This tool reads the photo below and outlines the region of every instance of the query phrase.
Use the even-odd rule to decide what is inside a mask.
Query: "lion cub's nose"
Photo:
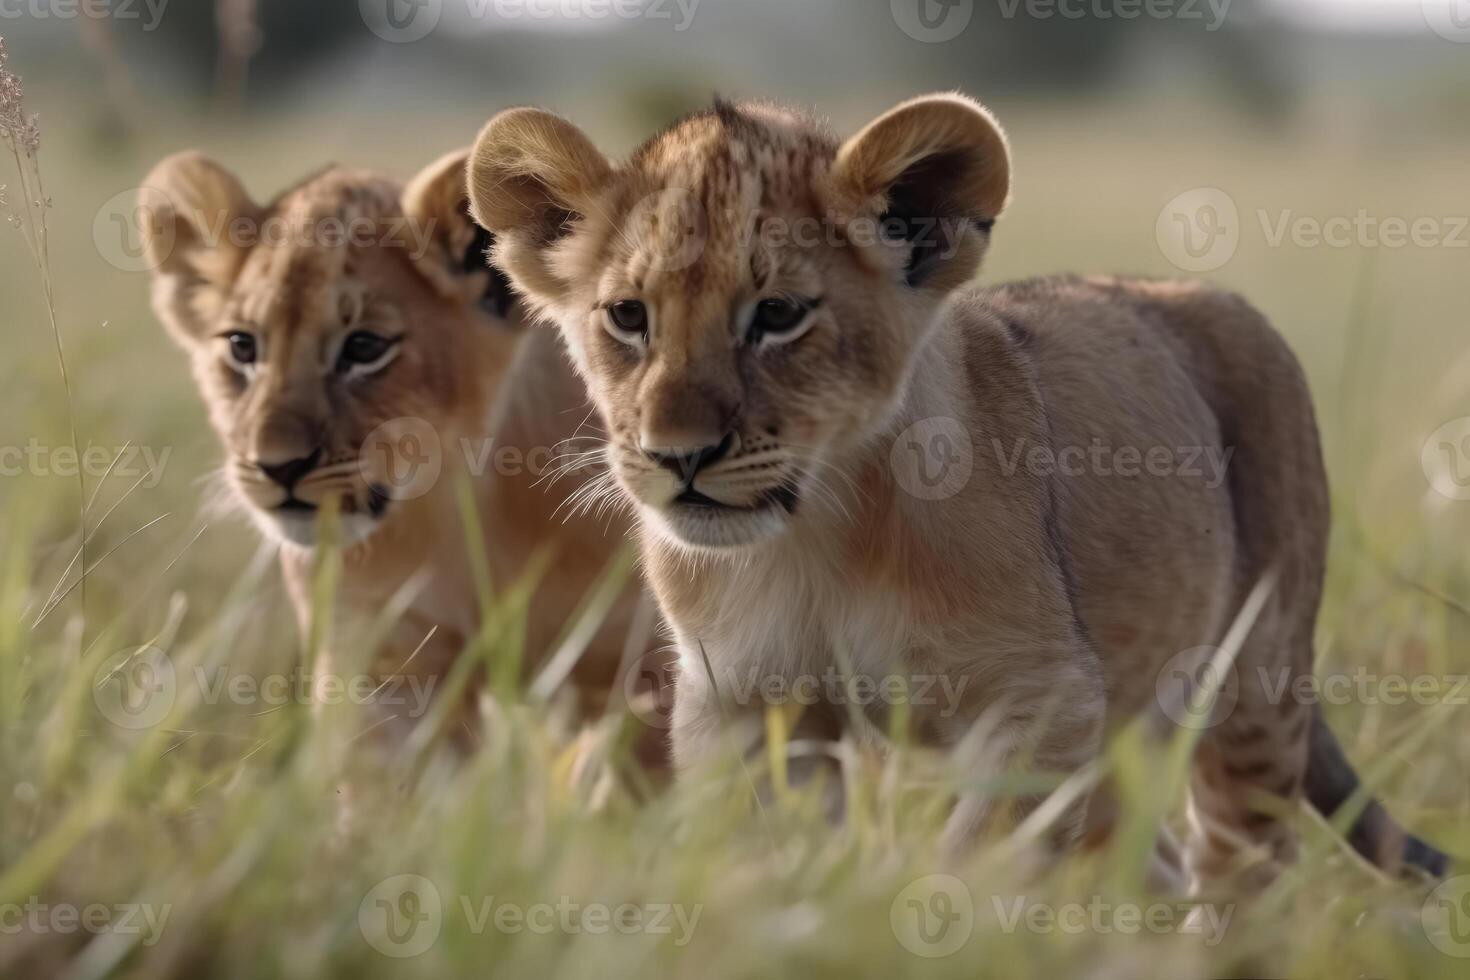
[[[651,447],[645,442],[641,447],[647,457],[675,475],[685,484],[691,483],[698,472],[727,456],[732,449],[736,438],[734,432],[729,432],[718,443],[694,448],[686,447]]]
[[[320,460],[321,450],[317,449],[310,456],[298,458],[281,463],[273,463],[257,462],[258,468],[272,481],[289,490],[303,477],[315,469]]]

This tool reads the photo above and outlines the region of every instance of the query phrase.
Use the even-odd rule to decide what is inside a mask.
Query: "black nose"
[[[317,467],[322,451],[318,449],[308,456],[277,464],[257,463],[258,468],[272,481],[289,490],[303,477]]]
[[[698,472],[723,458],[730,450],[735,437],[732,431],[717,445],[694,449],[666,449],[645,451],[648,457],[686,483],[693,480]]]

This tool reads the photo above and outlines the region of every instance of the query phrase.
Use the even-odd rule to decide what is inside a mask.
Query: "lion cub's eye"
[[[258,351],[256,338],[252,334],[241,331],[235,331],[226,335],[228,346],[229,358],[233,366],[241,371],[256,363]]]
[[[763,300],[756,304],[747,332],[748,342],[755,345],[763,341],[773,344],[790,343],[805,333],[812,321],[811,313],[820,305],[820,300],[778,297]]]
[[[357,331],[348,336],[342,347],[338,360],[338,370],[345,373],[370,371],[384,366],[398,349],[399,339],[387,338],[365,331]]]
[[[622,301],[609,305],[605,310],[605,328],[615,339],[633,346],[641,346],[647,342],[649,323],[649,314],[645,305],[638,301]]]

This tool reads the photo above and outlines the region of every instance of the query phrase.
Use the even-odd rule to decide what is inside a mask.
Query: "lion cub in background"
[[[392,678],[397,698],[374,700],[362,722],[365,729],[407,729],[425,707],[415,700],[436,689],[482,623],[469,551],[483,547],[495,589],[514,587],[539,554],[548,559],[531,597],[525,649],[532,659],[548,652],[615,555],[627,524],[557,510],[565,494],[549,494],[537,474],[568,447],[589,415],[585,392],[552,334],[525,329],[504,278],[484,265],[489,237],[468,219],[462,151],[437,161],[404,186],[376,174],[333,167],[311,177],[265,206],[254,204],[234,175],[202,156],[187,152],[162,161],[145,181],[142,200],[156,314],[189,355],[198,388],[228,456],[226,474],[235,496],[266,535],[282,541],[281,564],[302,629],[308,628],[320,509],[330,503],[339,513],[343,561],[331,642],[317,665],[318,682],[337,676]],[[576,682],[605,692],[612,689],[641,595],[636,582],[623,590],[577,667]],[[470,472],[484,540],[467,542],[455,487]],[[367,664],[360,633],[395,604],[403,606],[390,635]],[[469,741],[474,704],[472,683],[463,711],[451,721],[454,736]]]
[[[1329,526],[1327,487],[1308,387],[1290,350],[1262,316],[1237,297],[1198,283],[1064,277],[981,289],[971,285],[1010,193],[1009,144],[991,113],[962,95],[936,95],[904,103],[842,142],[804,114],[766,105],[723,104],[675,124],[615,166],[572,124],[536,108],[505,111],[485,127],[470,159],[469,192],[475,218],[498,237],[492,255],[536,312],[556,322],[607,424],[616,478],[638,510],[645,568],[682,651],[672,745],[679,767],[691,767],[736,739],[759,744],[767,690],[798,691],[835,671],[873,687],[891,678],[945,679],[958,703],[931,707],[914,700],[910,720],[922,740],[953,747],[977,731],[1006,765],[1081,775],[1097,761],[1105,732],[1159,710],[1157,681],[1167,668],[1192,673],[1237,620],[1254,620],[1237,660],[1238,694],[1201,740],[1193,765],[1187,866],[1199,891],[1248,871],[1257,885],[1296,852],[1291,807],[1302,798],[1329,815],[1352,798],[1359,782],[1315,707],[1267,692],[1310,673]],[[1350,842],[1382,867],[1443,871],[1444,856],[1408,836],[1374,802],[1354,822]],[[881,704],[831,699],[808,706],[795,735],[821,739],[847,732],[877,741],[887,722]],[[1089,816],[1085,793],[1077,804],[1037,811],[1040,796],[1019,799],[1015,810],[1048,818],[1063,847],[1082,837]],[[961,841],[990,821],[991,802],[971,795],[956,808],[950,832]],[[1232,460],[1224,479],[1185,464],[1201,457]],[[1087,465],[1094,445],[1111,453],[1105,465]]]

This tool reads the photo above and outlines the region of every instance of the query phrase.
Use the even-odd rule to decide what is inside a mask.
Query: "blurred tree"
[[[219,48],[217,79],[219,99],[228,106],[237,106],[243,101],[248,68],[251,58],[257,54],[263,40],[257,19],[259,0],[216,0],[216,23]]]
[[[173,2],[150,31],[144,19],[113,19],[112,27],[130,54],[129,61],[151,75],[162,75],[182,90],[205,98],[220,90],[234,100],[243,97],[248,77],[250,88],[270,89],[290,82],[325,55],[354,40],[362,40],[365,33],[356,2],[304,2],[300,0],[222,0],[203,2]]]

